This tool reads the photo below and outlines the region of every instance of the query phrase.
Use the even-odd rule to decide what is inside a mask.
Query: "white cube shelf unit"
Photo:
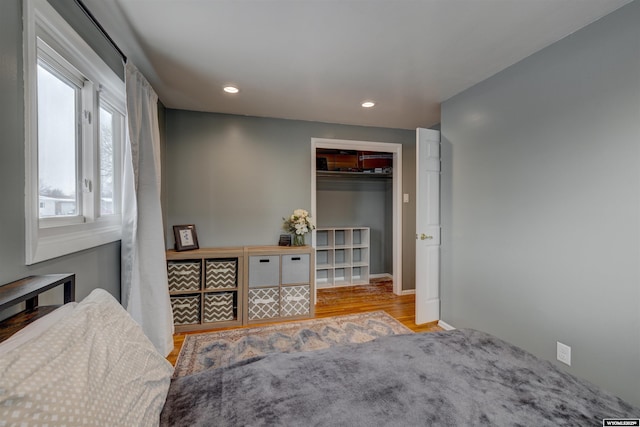
[[[369,227],[323,227],[316,229],[315,243],[316,247],[316,288],[322,288],[369,284],[369,251],[370,231]]]

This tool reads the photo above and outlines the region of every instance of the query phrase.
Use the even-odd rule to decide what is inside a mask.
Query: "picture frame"
[[[190,224],[186,225],[175,225],[173,226],[175,242],[175,250],[178,251],[194,250],[199,248],[195,226],[196,225]]]
[[[291,246],[291,235],[287,234],[281,234],[280,237],[278,245],[281,246]]]

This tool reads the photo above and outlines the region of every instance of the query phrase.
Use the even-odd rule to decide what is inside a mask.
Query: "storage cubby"
[[[334,247],[338,248],[339,247],[349,247],[351,240],[351,229],[335,229],[334,232]]]
[[[170,299],[173,313],[174,323],[176,326],[201,324],[201,294],[197,294],[189,295],[172,295]]]
[[[358,266],[352,268],[351,277],[351,281],[353,285],[368,284],[369,282],[369,266]]]
[[[318,230],[316,233],[316,249],[333,248],[334,234],[332,230]]]
[[[352,248],[352,264],[355,266],[368,266],[369,262],[369,248],[362,247]]]
[[[317,250],[316,253],[316,269],[321,269],[333,266],[333,250]]]
[[[344,286],[351,285],[351,269],[347,267],[334,268],[334,286]]]
[[[174,323],[176,332],[212,329],[283,319],[307,318],[313,316],[315,291],[315,252],[311,246],[244,246],[246,247],[205,248],[188,251],[167,250],[166,254],[169,292],[174,316]],[[323,250],[319,255],[327,269],[322,276],[324,283],[333,283],[333,233],[320,234],[329,249]]]
[[[243,321],[242,315],[243,311],[243,248],[212,248],[180,252],[171,250],[166,253],[169,290],[176,332],[181,332],[242,325]]]
[[[333,286],[333,268],[324,268],[316,270],[316,277],[315,282],[317,288],[324,288]]]
[[[325,288],[337,286],[345,286],[365,284],[369,284],[369,241],[370,229],[366,227],[326,227],[316,229],[316,287]]]
[[[226,321],[233,321],[237,316],[237,292],[212,292],[204,294],[203,317],[203,323],[214,323]]]
[[[369,247],[369,229],[353,229],[352,234],[352,247]]]
[[[345,248],[343,249],[335,249],[334,256],[334,266],[338,267],[343,266],[351,266],[351,248]]]
[[[296,247],[278,247],[266,246],[262,247],[245,247],[245,254],[248,259],[248,268],[246,272],[248,286],[247,311],[244,323],[255,323],[282,319],[305,318],[313,316],[314,308],[313,300],[314,290],[314,275],[315,271],[314,252],[310,246]],[[333,259],[331,251],[326,250],[319,256],[326,263]],[[331,239],[327,233],[327,242]]]
[[[330,288],[333,284],[333,268],[324,268],[316,271],[316,288]]]

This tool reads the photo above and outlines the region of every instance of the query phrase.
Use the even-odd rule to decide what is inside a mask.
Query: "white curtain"
[[[162,220],[160,187],[161,181],[160,158],[160,143],[157,104],[158,98],[155,92],[144,77],[133,64],[127,62],[125,79],[126,87],[128,129],[124,157],[123,192],[123,223],[121,259],[122,277],[122,303],[133,318],[141,325],[144,332],[161,354],[167,355],[173,350],[173,322],[167,280],[164,233]]]

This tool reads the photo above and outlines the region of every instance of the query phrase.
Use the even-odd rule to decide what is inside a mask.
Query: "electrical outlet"
[[[405,203],[409,203],[409,194],[405,193],[403,195],[403,202]]]
[[[570,366],[571,366],[571,347],[560,342],[557,342],[557,360]]]

